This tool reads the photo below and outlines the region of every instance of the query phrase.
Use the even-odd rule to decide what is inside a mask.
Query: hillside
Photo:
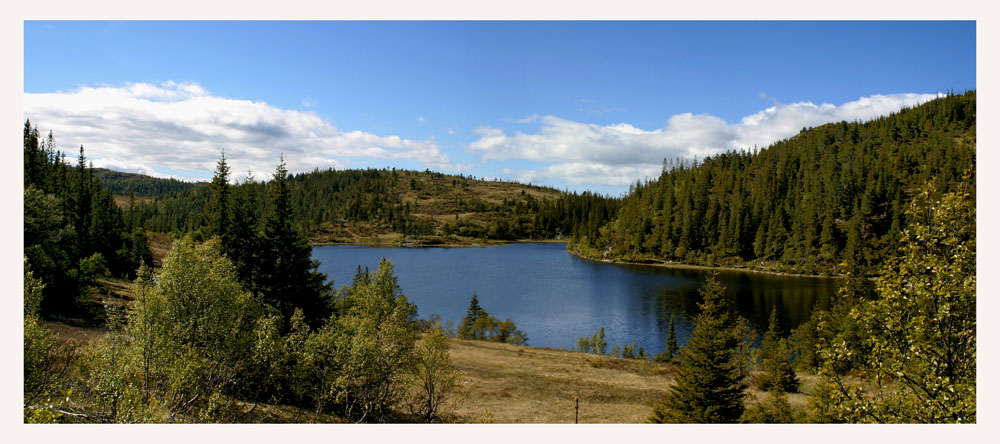
[[[589,193],[569,194],[550,188],[511,182],[481,180],[460,175],[387,169],[367,169],[363,170],[317,171],[289,176],[289,184],[297,225],[308,233],[312,244],[347,243],[417,246],[436,245],[460,246],[522,240],[565,239],[572,235],[582,236],[608,218],[617,207],[618,200]],[[204,210],[213,197],[210,186],[195,186],[187,189],[140,201],[136,210],[147,229],[162,233],[194,233],[196,237],[205,237]],[[233,189],[245,189],[260,202],[266,194],[266,183],[251,182],[238,185]]]
[[[102,168],[93,168],[93,175],[99,179],[104,187],[110,190],[117,196],[127,197],[131,195],[138,197],[152,197],[192,189],[200,184],[172,179],[157,178],[141,174],[121,172]]]
[[[867,269],[880,265],[896,247],[902,228],[909,224],[903,210],[922,187],[932,184],[935,195],[965,189],[975,198],[976,120],[976,92],[972,91],[959,95],[951,95],[868,122],[840,122],[804,130],[797,135],[756,152],[729,152],[709,157],[692,166],[688,161],[665,163],[662,175],[654,181],[636,185],[625,199],[619,212],[602,227],[599,236],[574,238],[570,250],[593,259],[655,263],[681,263],[714,266],[741,266],[760,270],[812,274],[836,274],[844,272],[840,264]]]

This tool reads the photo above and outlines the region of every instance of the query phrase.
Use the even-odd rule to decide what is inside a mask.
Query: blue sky
[[[225,149],[235,172],[252,168],[259,179],[271,172],[281,151],[294,172],[316,168],[397,167],[519,180],[564,188],[622,194],[634,180],[656,175],[663,158],[706,156],[724,150],[760,146],[794,135],[800,128],[840,120],[863,120],[928,100],[938,93],[976,88],[976,23],[972,22],[146,22],[25,21],[24,28],[25,115],[45,131],[53,130],[60,148],[73,152],[83,143],[96,166],[190,179],[209,178],[220,149]]]

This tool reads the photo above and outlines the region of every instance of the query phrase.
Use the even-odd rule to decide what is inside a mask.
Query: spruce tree
[[[712,276],[700,291],[703,300],[700,306],[701,311],[695,319],[694,329],[686,346],[681,349],[681,367],[665,400],[655,407],[650,421],[657,423],[733,423],[739,420],[744,410],[745,386],[743,382],[745,357],[743,351],[749,330],[745,320],[730,313],[723,297],[724,289]]]
[[[230,228],[230,243],[227,253],[236,268],[237,274],[240,281],[246,288],[255,293],[261,291],[260,276],[261,272],[262,246],[262,240],[260,232],[261,208],[261,200],[258,187],[253,178],[252,174],[248,172],[243,184],[234,190],[230,209],[232,224]]]
[[[222,244],[223,253],[229,256],[233,249],[231,233],[230,195],[231,193],[229,181],[230,170],[226,161],[225,154],[223,151],[216,167],[214,178],[211,183],[212,199],[205,207],[205,217],[211,234],[219,237]]]
[[[264,222],[263,237],[261,281],[262,293],[266,302],[278,309],[286,320],[290,318],[296,308],[302,309],[306,320],[310,325],[317,326],[331,313],[332,284],[326,283],[327,276],[318,271],[319,261],[312,258],[306,235],[295,227],[286,166],[283,156],[268,186],[268,209]]]
[[[798,380],[790,362],[791,358],[791,352],[786,339],[779,337],[777,321],[777,308],[774,307],[770,316],[768,330],[765,334],[760,347],[757,352],[764,374],[759,376],[757,382],[758,388],[765,391],[778,390],[788,392],[795,392],[798,388]]]
[[[470,304],[466,316],[463,320],[463,323],[466,327],[468,331],[471,331],[472,327],[476,320],[483,317],[488,316],[487,312],[479,305],[475,291],[470,301]]]

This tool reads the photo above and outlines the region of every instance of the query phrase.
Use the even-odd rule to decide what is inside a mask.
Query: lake
[[[564,243],[514,243],[509,245],[478,248],[388,248],[346,245],[317,246],[313,250],[313,257],[321,262],[320,271],[328,274],[337,288],[350,282],[359,264],[374,273],[382,257],[392,260],[402,291],[418,308],[418,317],[427,318],[432,312],[457,323],[465,314],[474,291],[484,311],[499,319],[511,318],[529,336],[529,345],[564,349],[574,347],[579,336],[591,336],[603,325],[608,345],[637,343],[651,355],[664,350],[670,315],[675,315],[675,328],[681,346],[685,343],[700,300],[698,289],[711,272],[707,270],[598,263],[578,258],[566,252]],[[785,332],[807,320],[814,305],[826,309],[836,292],[838,281],[833,279],[792,277],[719,270],[718,279],[739,311],[761,335],[765,331],[772,308],[777,306],[780,323]]]

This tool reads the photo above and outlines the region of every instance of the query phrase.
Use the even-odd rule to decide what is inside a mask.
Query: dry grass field
[[[450,356],[461,377],[461,385],[453,411],[458,422],[531,423],[574,423],[576,399],[579,398],[579,423],[643,423],[650,414],[654,405],[662,399],[672,381],[675,368],[671,365],[606,357],[552,349],[517,346],[493,342],[449,339]]]

